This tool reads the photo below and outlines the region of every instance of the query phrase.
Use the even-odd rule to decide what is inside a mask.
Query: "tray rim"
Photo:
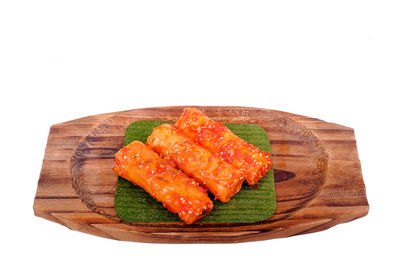
[[[232,231],[230,237],[220,239],[202,238],[198,235],[193,235],[194,232],[188,230],[187,235],[177,239],[167,235],[166,232],[159,231],[156,235],[156,227],[149,223],[145,223],[125,224],[122,220],[116,224],[123,224],[124,227],[110,227],[112,223],[104,219],[108,223],[95,225],[91,225],[91,227],[98,230],[91,231],[79,229],[76,227],[71,227],[71,222],[66,223],[65,216],[61,219],[45,210],[39,202],[44,199],[40,195],[39,187],[41,182],[39,178],[38,186],[38,190],[35,197],[34,206],[35,215],[51,220],[66,226],[71,229],[111,238],[125,240],[147,242],[187,243],[232,242],[239,242],[257,240],[262,240],[293,235],[285,233],[294,227],[279,228],[267,231],[261,231],[252,228],[251,226],[258,223],[240,224],[228,226],[222,233],[226,234]],[[339,223],[349,221],[367,215],[369,208],[368,202],[366,197],[365,188],[361,175],[361,182],[360,186],[364,188],[364,194],[362,197],[365,202],[356,209],[343,209],[343,214],[333,219],[304,219],[302,222],[300,218],[289,218],[293,222],[297,220],[297,229],[295,234],[299,234],[323,230]],[[159,110],[168,109],[182,109],[190,106],[164,106],[166,107],[145,108],[121,111],[90,116],[53,125],[50,129],[54,129],[61,125],[65,126],[69,124],[73,124],[79,121],[84,122],[94,118],[97,120],[97,124],[105,120],[110,119],[115,115],[136,110],[144,111],[155,109]],[[285,116],[292,120],[315,121],[322,123],[340,126],[346,128],[354,134],[353,129],[336,124],[329,123],[316,119],[304,116],[280,111],[249,107],[227,106],[194,106],[207,109],[218,108],[241,109],[273,112],[281,116]],[[166,227],[175,231],[176,223],[164,223]],[[214,229],[217,225],[209,224],[208,230]],[[99,234],[98,231],[108,231],[112,234]],[[122,232],[130,233],[125,237],[121,236]],[[237,235],[236,231],[241,231],[242,235]],[[87,136],[83,136],[79,142],[83,140]],[[134,227],[131,229],[125,229],[125,227]],[[94,212],[89,209],[86,213]],[[174,232],[168,232],[173,236]],[[355,143],[353,148],[357,149]],[[152,233],[152,235],[146,234],[143,233]],[[303,231],[298,230],[303,227]],[[52,131],[50,130],[49,139]],[[329,209],[328,205],[325,209]]]

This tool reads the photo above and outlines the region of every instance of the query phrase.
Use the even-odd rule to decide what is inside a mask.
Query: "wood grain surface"
[[[272,110],[244,107],[197,107],[214,120],[224,123],[254,123],[264,128],[270,137],[275,178],[277,209],[274,215],[269,219],[258,223],[246,224],[220,224],[198,223],[186,226],[183,222],[161,223],[128,223],[119,218],[114,209],[114,195],[117,177],[111,170],[115,152],[122,147],[126,127],[135,121],[151,119],[176,121],[186,106],[139,109],[91,116],[51,126],[34,203],[34,211],[36,215],[63,225],[70,229],[107,238],[130,241],[168,243],[225,243],[264,240],[322,231],[340,223],[348,222],[366,215],[369,209],[353,129],[313,118]]]

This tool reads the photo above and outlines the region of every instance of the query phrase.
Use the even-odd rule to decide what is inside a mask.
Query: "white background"
[[[34,266],[125,266],[129,265],[164,266],[290,266],[360,266],[364,265],[398,266],[399,214],[399,97],[395,94],[400,88],[400,1],[337,0],[333,1],[187,1],[54,1],[4,1],[0,3],[0,23],[1,161],[1,242],[2,246],[0,261],[12,267],[26,262]],[[319,233],[274,240],[238,244],[190,245],[149,244],[114,241],[84,234],[34,216],[32,207],[49,128],[53,124],[89,115],[145,107],[171,105],[240,105],[280,110],[314,117],[352,127],[355,131],[370,208],[369,216]]]

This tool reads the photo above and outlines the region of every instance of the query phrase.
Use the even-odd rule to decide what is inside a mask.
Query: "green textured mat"
[[[250,223],[262,221],[270,217],[274,214],[276,207],[275,191],[273,171],[272,168],[258,183],[259,187],[256,189],[251,189],[244,181],[242,190],[238,193],[227,203],[223,203],[218,200],[214,200],[214,209],[207,215],[198,221],[203,223]],[[119,217],[128,222],[170,222],[181,221],[177,215],[167,211],[164,207],[141,188],[120,177],[119,177],[116,188],[115,197],[115,209]],[[225,124],[230,130],[243,139],[264,151],[270,152],[270,143],[267,134],[262,127],[252,124]],[[146,120],[132,123],[126,130],[124,145],[128,144],[135,140],[145,143],[148,137],[152,132],[154,128],[162,124],[173,122],[163,121]],[[213,199],[211,193],[209,198]]]

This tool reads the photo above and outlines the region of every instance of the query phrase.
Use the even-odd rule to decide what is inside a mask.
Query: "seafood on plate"
[[[270,153],[261,151],[261,150],[253,145],[248,143],[233,133],[225,126],[222,123],[216,122],[208,117],[199,110],[195,108],[188,108],[184,112],[176,122],[175,125],[180,131],[198,144],[244,172],[246,176],[246,180],[249,185],[253,186],[271,169],[272,163]]]
[[[190,178],[182,172],[173,167],[169,162],[163,159],[156,153],[147,146],[138,141],[134,141],[121,149],[116,153],[113,171],[118,175],[147,191],[154,198],[163,203],[163,206],[172,212],[177,214],[185,223],[190,224],[204,216],[212,210],[213,206],[213,202],[208,196],[205,188],[199,185],[195,180]]]
[[[210,191],[215,197],[223,202],[228,202],[241,188],[244,178],[244,173],[237,168],[231,165],[204,148],[197,144],[191,139],[180,132],[174,125],[168,124],[164,124],[155,128],[148,138],[146,144],[150,146],[153,150],[161,155],[167,160],[171,160],[175,163],[177,167],[189,176],[193,178]]]

